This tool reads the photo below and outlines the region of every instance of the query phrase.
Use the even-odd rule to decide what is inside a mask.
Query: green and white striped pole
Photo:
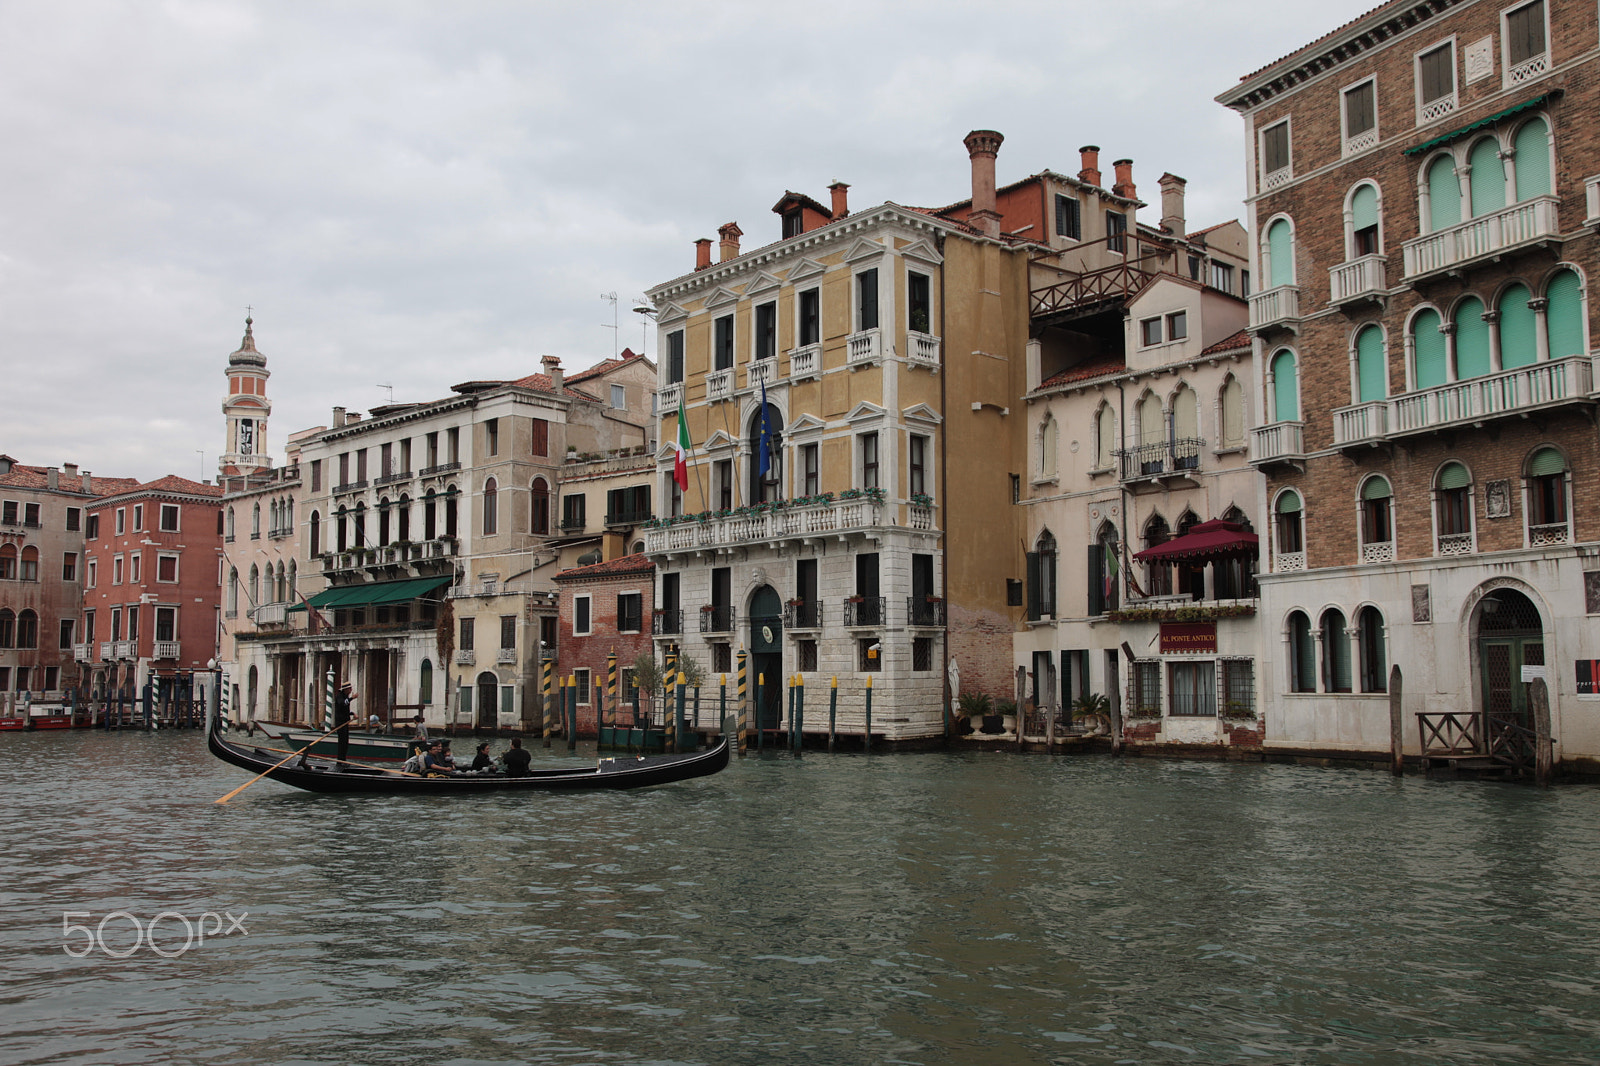
[[[323,732],[330,732],[334,729],[335,675],[331,666],[327,671],[325,677],[325,690],[323,724]]]

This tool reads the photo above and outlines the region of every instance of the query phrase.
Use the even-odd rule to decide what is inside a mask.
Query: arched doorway
[[[747,613],[750,626],[749,647],[751,652],[750,673],[752,683],[758,675],[764,679],[761,704],[757,711],[757,727],[764,730],[782,728],[782,702],[784,689],[782,605],[778,593],[768,584],[756,589],[751,597]]]
[[[476,726],[481,729],[493,729],[497,727],[498,715],[499,686],[497,677],[494,673],[485,671],[479,674],[476,681],[477,697],[477,705]]]
[[[1500,588],[1488,593],[1477,606],[1477,646],[1482,692],[1482,706],[1492,728],[1496,720],[1531,726],[1530,682],[1523,682],[1523,666],[1545,666],[1545,653],[1540,612],[1529,597],[1516,589]]]
[[[750,480],[750,499],[752,503],[771,502],[782,498],[782,435],[784,427],[783,418],[775,406],[769,403],[752,413],[748,425],[749,466]],[[763,455],[766,462],[763,470]]]

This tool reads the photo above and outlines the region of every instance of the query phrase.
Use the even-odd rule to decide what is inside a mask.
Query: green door
[[[1533,751],[1532,743],[1531,682],[1523,682],[1523,667],[1545,666],[1542,622],[1537,607],[1524,595],[1512,589],[1497,589],[1480,603],[1478,646],[1481,674],[1484,741],[1490,755],[1531,766]]]
[[[773,588],[763,585],[751,597],[748,614],[750,628],[749,647],[751,654],[751,685],[759,675],[762,679],[761,701],[756,716],[757,728],[764,730],[782,729],[783,700],[786,687],[782,652],[783,632],[781,599]]]

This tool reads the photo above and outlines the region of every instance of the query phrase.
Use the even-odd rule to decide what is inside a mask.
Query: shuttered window
[[[1437,232],[1460,223],[1461,219],[1460,190],[1453,159],[1447,155],[1442,155],[1430,165],[1427,176],[1429,196],[1429,219],[1431,232]]]
[[[1316,654],[1309,619],[1303,612],[1296,611],[1290,617],[1289,624],[1292,649],[1290,689],[1295,692],[1316,692]]]
[[[1546,51],[1544,0],[1536,1],[1508,14],[1505,23],[1505,40],[1508,64],[1514,67]]]
[[[1370,326],[1362,330],[1357,339],[1357,355],[1358,403],[1366,403],[1381,400],[1387,397],[1387,373],[1382,330],[1376,326]]]
[[[1097,418],[1097,449],[1094,463],[1097,468],[1103,469],[1112,466],[1116,445],[1116,427],[1115,414],[1112,408],[1106,406],[1101,408]]]
[[[1376,187],[1365,183],[1357,189],[1351,199],[1353,255],[1360,256],[1378,253],[1378,199]]]
[[[875,268],[860,272],[856,277],[857,285],[857,298],[858,330],[876,329],[879,324],[878,303],[878,272]]]
[[[1344,615],[1338,609],[1329,609],[1323,616],[1323,635],[1326,691],[1346,694],[1351,691],[1351,667],[1350,644]]]
[[[1418,314],[1413,322],[1415,370],[1415,381],[1418,389],[1428,388],[1444,384],[1446,380],[1446,345],[1444,336],[1439,332],[1440,318],[1436,311],[1429,309]]]
[[[1581,287],[1577,274],[1569,269],[1556,274],[1547,287],[1547,334],[1549,342],[1549,354],[1552,359],[1583,354],[1585,350],[1580,302]]]
[[[1540,450],[1535,454],[1529,464],[1529,475],[1533,477],[1544,477],[1564,473],[1566,466],[1565,461],[1561,455],[1556,449],[1547,447]]]
[[[1299,417],[1296,359],[1293,353],[1286,349],[1276,354],[1272,360],[1274,415],[1274,421],[1297,421]]]
[[[1348,138],[1375,128],[1376,123],[1375,112],[1375,84],[1371,80],[1347,91],[1344,95],[1345,107],[1345,136]]]
[[[1455,324],[1457,379],[1464,380],[1490,373],[1490,326],[1482,318],[1484,307],[1481,301],[1475,297],[1469,297],[1458,306],[1454,318]]]
[[[1286,168],[1290,165],[1289,125],[1285,120],[1265,130],[1262,134],[1262,174],[1267,175]]]
[[[1294,269],[1292,245],[1292,228],[1287,220],[1279,219],[1270,226],[1268,232],[1268,252],[1270,260],[1269,288],[1294,284]]]
[[[1081,237],[1081,209],[1079,201],[1075,198],[1058,194],[1055,198],[1055,231],[1057,235],[1075,240]]]
[[[1418,61],[1418,72],[1420,80],[1421,100],[1425,104],[1451,95],[1455,90],[1453,47],[1450,43],[1420,57]]]
[[[1514,166],[1517,199],[1522,201],[1549,194],[1551,190],[1551,171],[1548,127],[1542,119],[1534,118],[1520,128],[1514,140]]]
[[[1523,284],[1514,284],[1503,293],[1498,305],[1502,369],[1512,369],[1531,364],[1536,360],[1536,316],[1528,304],[1532,293]]]
[[[1469,156],[1472,216],[1478,217],[1492,213],[1506,206],[1504,168],[1499,156],[1499,142],[1493,138],[1483,138],[1474,145]]]
[[[1243,389],[1238,379],[1230,379],[1222,393],[1222,443],[1225,448],[1242,444],[1244,439]]]
[[[1470,475],[1466,467],[1458,462],[1450,462],[1443,467],[1438,476],[1438,488],[1446,490],[1451,490],[1465,488],[1469,486],[1471,482]]]
[[[1159,399],[1152,394],[1145,397],[1139,406],[1140,445],[1160,444],[1165,439],[1163,410]]]
[[[1192,389],[1184,387],[1175,394],[1173,400],[1173,434],[1176,439],[1199,439],[1198,421],[1198,408],[1197,397]]]

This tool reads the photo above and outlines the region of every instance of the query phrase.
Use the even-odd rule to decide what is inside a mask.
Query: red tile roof
[[[530,390],[551,393],[555,392],[553,383],[548,375],[543,373],[535,373],[521,378],[501,383],[501,384],[530,389]],[[568,387],[564,387],[562,391],[566,395],[595,402],[600,402],[598,398],[586,392]]]
[[[624,348],[620,356],[615,358],[605,360],[598,364],[585,370],[566,376],[565,382],[570,385],[611,372],[622,367],[628,362],[645,358],[642,353],[636,353],[628,348]]]
[[[13,488],[48,490],[48,468],[17,464],[8,473],[0,476],[0,485]],[[91,476],[92,494],[97,496],[128,490],[138,485],[138,479],[98,477]],[[58,490],[82,495],[82,472],[70,476],[58,470]]]
[[[621,557],[608,561],[564,570],[555,575],[554,580],[559,581],[584,578],[620,575],[653,573],[656,565],[641,553]]]
[[[140,494],[170,493],[208,497],[221,497],[224,493],[220,485],[199,483],[177,475],[167,475],[152,481],[139,483],[129,479],[103,479],[108,482],[115,481],[120,483],[118,487],[102,488],[102,479],[95,478],[95,489],[101,499],[113,496]]]
[[[1251,343],[1249,331],[1242,329],[1234,334],[1202,349],[1201,355],[1205,355],[1249,348]]]
[[[1117,373],[1126,369],[1125,362],[1121,359],[1102,359],[1068,368],[1053,375],[1042,383],[1039,388],[1049,388]]]
[[[1415,5],[1418,0],[1389,0],[1352,19],[1305,45],[1241,77],[1240,82],[1248,82],[1272,68],[1316,50],[1319,46],[1345,32],[1351,27],[1385,11]]]

